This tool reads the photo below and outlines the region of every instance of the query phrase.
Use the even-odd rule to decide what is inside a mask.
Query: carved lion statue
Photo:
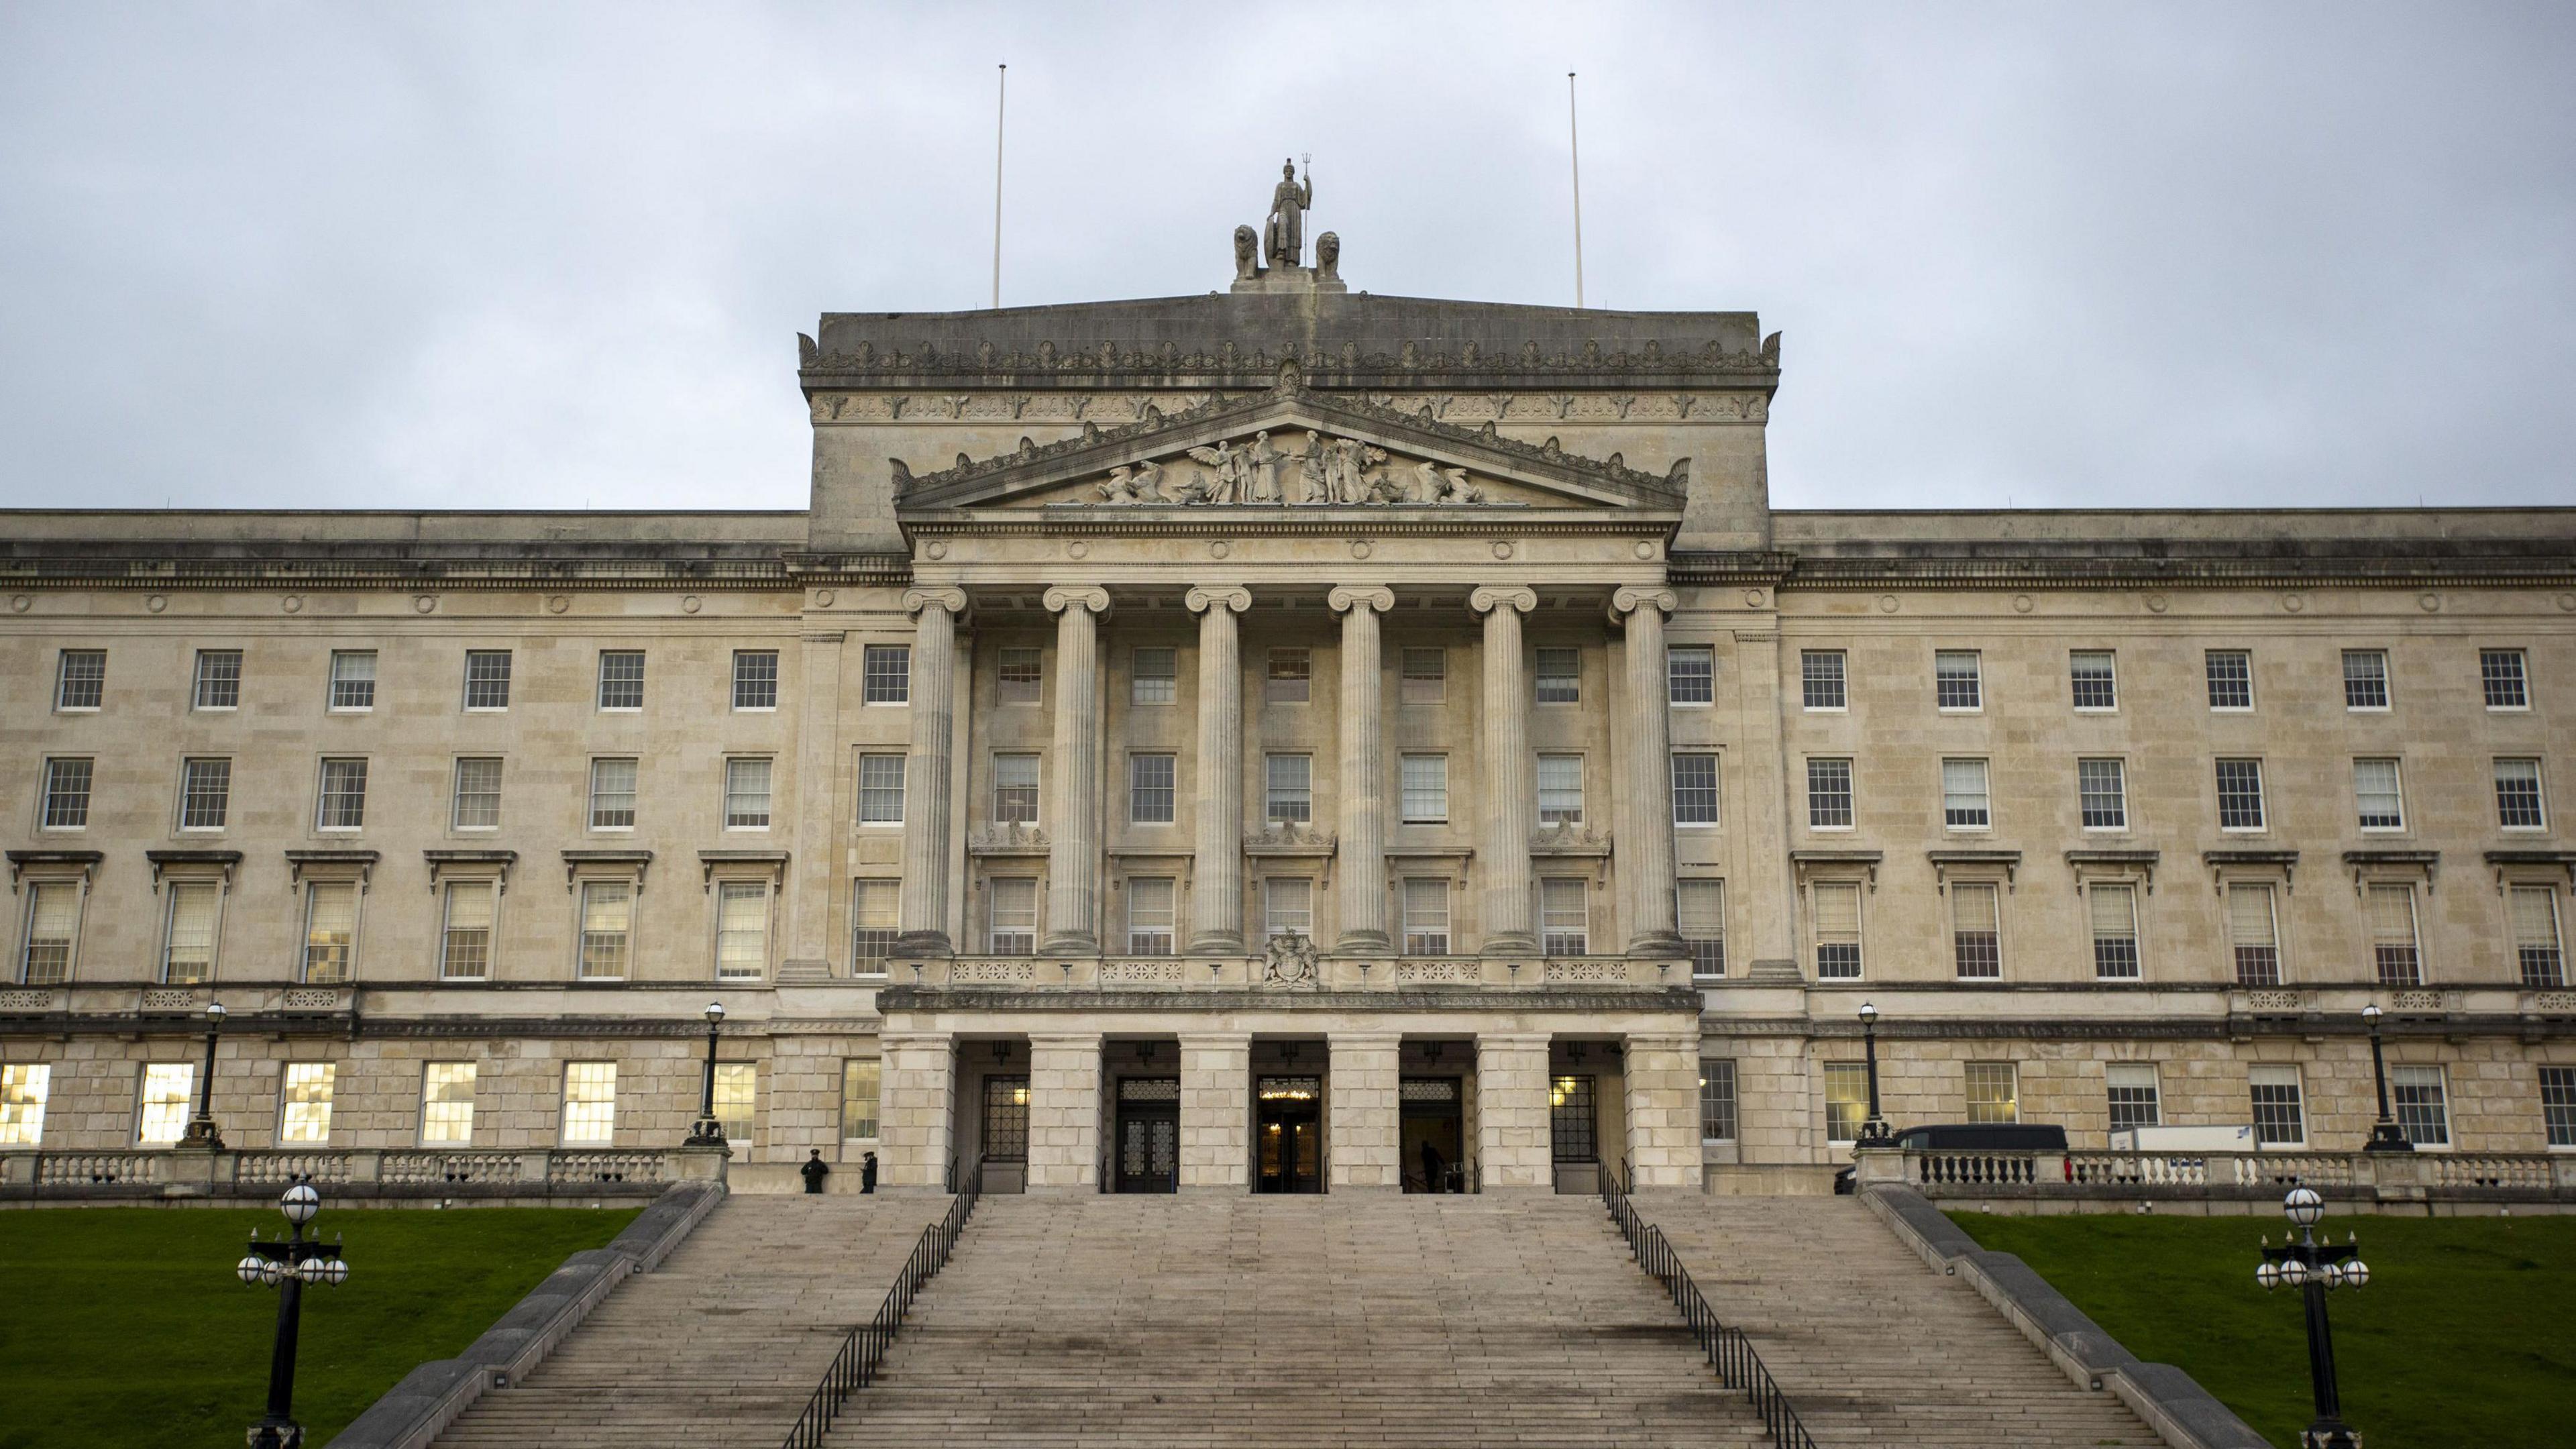
[[[1259,235],[1253,226],[1240,225],[1234,231],[1234,256],[1237,280],[1251,280],[1259,274]]]
[[[1337,233],[1327,231],[1318,236],[1316,244],[1317,272],[1320,278],[1328,280],[1338,280],[1339,239]]]

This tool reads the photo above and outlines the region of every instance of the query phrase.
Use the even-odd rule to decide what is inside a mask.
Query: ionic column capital
[[[1050,586],[1042,596],[1042,604],[1050,613],[1060,613],[1075,605],[1087,610],[1096,617],[1106,615],[1110,607],[1110,598],[1105,588],[1098,586],[1058,586]]]
[[[1650,607],[1667,616],[1677,608],[1678,601],[1676,591],[1661,587],[1644,588],[1625,585],[1614,592],[1609,607],[1609,617],[1614,624],[1623,622],[1638,609]]]
[[[1534,590],[1527,586],[1505,586],[1490,585],[1477,587],[1471,593],[1468,600],[1471,611],[1478,614],[1486,614],[1498,607],[1507,607],[1518,613],[1524,614],[1534,611],[1537,605],[1537,598]]]
[[[907,613],[916,615],[931,605],[940,606],[953,616],[963,616],[968,607],[967,597],[963,589],[955,587],[923,587],[907,589],[902,596],[902,606]]]
[[[1193,586],[1186,591],[1184,600],[1187,608],[1194,613],[1204,613],[1214,606],[1221,606],[1230,612],[1239,614],[1248,610],[1251,604],[1249,589],[1239,586],[1221,586]]]
[[[1328,594],[1328,605],[1333,612],[1340,613],[1356,607],[1364,607],[1384,614],[1394,607],[1394,597],[1391,589],[1383,585],[1371,586],[1344,586],[1335,586]]]

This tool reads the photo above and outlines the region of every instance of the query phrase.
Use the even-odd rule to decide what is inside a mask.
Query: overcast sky
[[[1574,294],[1564,72],[1581,71],[1586,299],[1622,309],[1754,309],[1787,339],[1770,436],[1774,501],[1791,507],[2576,503],[2576,5],[1559,6],[970,7],[0,3],[0,505],[802,507],[808,446],[794,344],[820,311],[980,308],[990,282],[995,62],[1011,66],[1001,295],[1009,305],[1200,292],[1227,282],[1232,226],[1258,221],[1283,154],[1313,153],[1316,231],[1337,230],[1355,289],[1563,306]]]

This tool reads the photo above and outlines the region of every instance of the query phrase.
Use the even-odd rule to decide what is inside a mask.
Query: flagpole
[[[999,284],[1001,264],[1001,241],[1004,125],[1006,110],[1007,63],[998,66],[997,91],[995,211],[991,295],[991,307],[999,308]]]
[[[1567,75],[1569,86],[1569,133],[1573,183],[1576,308],[1580,311],[1584,306],[1580,197],[1579,134],[1577,123],[1575,86],[1577,73],[1569,71]]]

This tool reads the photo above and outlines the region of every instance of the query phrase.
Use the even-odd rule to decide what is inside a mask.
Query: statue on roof
[[[1264,231],[1266,257],[1271,266],[1295,268],[1301,265],[1303,241],[1303,213],[1312,205],[1311,170],[1303,181],[1298,178],[1294,160],[1283,162],[1283,175],[1276,187]]]

